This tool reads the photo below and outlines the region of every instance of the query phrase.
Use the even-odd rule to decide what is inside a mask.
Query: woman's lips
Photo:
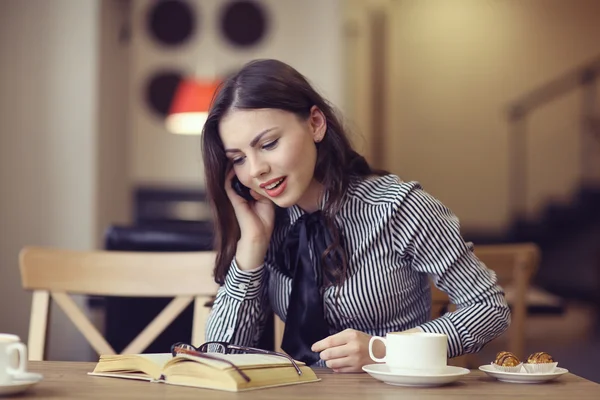
[[[268,196],[271,197],[276,197],[282,194],[285,189],[286,189],[287,185],[287,177],[284,177],[282,182],[272,189],[264,189]],[[277,183],[277,180],[273,181]]]

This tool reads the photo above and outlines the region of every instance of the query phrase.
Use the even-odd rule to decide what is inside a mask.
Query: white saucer
[[[44,378],[41,374],[26,372],[27,373],[18,374],[13,377],[13,381],[7,384],[0,384],[0,396],[10,395],[19,393],[23,392],[39,382]]]
[[[447,366],[443,371],[437,372],[430,372],[411,370],[393,370],[385,364],[370,364],[362,367],[363,370],[373,377],[387,384],[400,386],[421,387],[432,387],[444,385],[451,383],[470,373],[468,369],[452,366]]]
[[[517,372],[519,373],[511,372],[505,372],[496,370],[492,365],[483,365],[478,368],[488,375],[499,380],[499,381],[511,383],[540,383],[550,381],[559,377],[569,372],[568,370],[564,368],[556,367],[555,371],[550,373],[537,373]]]

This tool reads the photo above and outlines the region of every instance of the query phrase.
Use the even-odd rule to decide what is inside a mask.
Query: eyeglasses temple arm
[[[229,360],[225,360],[218,357],[214,357],[206,353],[184,349],[179,348],[175,348],[175,352],[179,354],[186,354],[194,356],[201,358],[205,358],[213,360],[218,361],[224,362],[232,366],[243,378],[246,382],[250,382],[251,379],[237,366]]]
[[[272,355],[283,357],[287,358],[292,364],[297,371],[298,375],[302,375],[302,371],[293,359],[289,356],[285,354],[277,352],[262,349],[252,348],[234,345],[229,345],[229,348],[233,349],[238,350],[257,353],[261,354]]]

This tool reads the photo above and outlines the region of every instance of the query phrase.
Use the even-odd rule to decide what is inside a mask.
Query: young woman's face
[[[235,172],[241,183],[269,199],[279,206],[285,208],[290,207],[296,204],[308,211],[312,211],[318,205],[319,185],[313,178],[317,155],[315,142],[322,139],[326,129],[326,122],[322,112],[313,106],[310,117],[305,121],[300,120],[295,114],[277,109],[233,110],[227,113],[219,123],[219,132],[228,158],[233,165]]]

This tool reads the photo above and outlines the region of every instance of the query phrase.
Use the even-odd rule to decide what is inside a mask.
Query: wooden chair
[[[532,243],[516,244],[481,245],[474,248],[475,254],[485,265],[496,273],[499,284],[504,288],[510,286],[514,287],[514,296],[509,303],[511,310],[511,325],[508,332],[509,338],[506,350],[511,351],[519,357],[525,357],[525,327],[527,316],[527,303],[526,298],[531,278],[537,270],[540,262],[541,254],[539,247]],[[432,318],[436,318],[444,313],[446,309],[452,310],[455,308],[450,303],[447,295],[432,285]],[[456,365],[474,364],[474,355],[469,355],[464,358],[455,361]]]
[[[56,302],[97,352],[101,354],[115,354],[114,350],[68,294],[81,294],[105,296],[144,297],[170,297],[174,298],[138,336],[124,349],[122,353],[141,353],[190,303],[194,302],[193,323],[191,342],[196,345],[204,342],[205,324],[210,309],[205,306],[219,289],[212,276],[215,259],[215,252],[173,252],[163,253],[100,251],[75,251],[38,247],[25,247],[19,255],[22,288],[33,291],[28,343],[30,360],[43,360],[44,354],[50,297]]]

